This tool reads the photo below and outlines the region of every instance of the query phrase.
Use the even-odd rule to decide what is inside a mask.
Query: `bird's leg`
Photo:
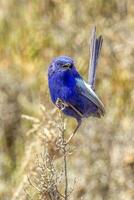
[[[81,121],[79,121],[75,129],[71,135],[66,142],[66,145],[69,143],[74,136],[77,131],[79,128],[81,124]]]
[[[78,109],[77,109],[72,105],[68,103],[68,104],[63,101],[59,98],[57,98],[55,105],[56,103],[56,105],[59,109],[60,110],[62,111],[63,110],[67,107],[71,107],[82,119],[83,115]],[[65,145],[67,145],[71,140],[74,136],[81,124],[81,120],[79,120],[77,125],[75,129],[71,135],[66,142]]]

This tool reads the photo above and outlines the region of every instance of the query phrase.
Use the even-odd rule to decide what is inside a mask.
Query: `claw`
[[[57,98],[56,103],[55,103],[58,108],[62,111],[63,110],[67,107],[69,106],[59,98]]]

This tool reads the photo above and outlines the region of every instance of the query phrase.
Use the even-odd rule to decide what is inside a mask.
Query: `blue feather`
[[[61,99],[66,105],[68,105],[63,111],[65,114],[73,117],[77,119],[77,121],[78,121],[82,120],[80,119],[85,117],[94,116],[99,117],[104,114],[104,107],[102,103],[94,92],[91,88],[83,79],[79,74],[76,69],[74,65],[74,61],[69,58],[64,56],[65,57],[56,58],[56,60],[54,60],[50,66],[49,71],[49,86],[51,97],[52,100],[55,105],[57,100],[57,99]],[[69,68],[64,68],[65,64],[68,64],[66,63],[70,63]]]

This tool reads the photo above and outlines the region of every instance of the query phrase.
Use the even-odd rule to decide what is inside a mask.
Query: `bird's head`
[[[53,60],[49,67],[48,72],[49,76],[53,75],[54,73],[61,72],[69,70],[71,70],[75,69],[74,63],[73,59],[67,56],[61,56],[57,57],[54,59]]]

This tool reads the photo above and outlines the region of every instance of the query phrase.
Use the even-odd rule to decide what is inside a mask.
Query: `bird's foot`
[[[67,107],[69,106],[63,101],[59,98],[57,98],[56,103],[55,103],[58,108],[62,111],[63,110]]]

